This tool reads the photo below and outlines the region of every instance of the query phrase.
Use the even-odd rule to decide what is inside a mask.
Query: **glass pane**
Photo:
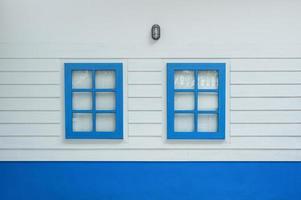
[[[190,92],[176,92],[175,95],[175,101],[174,99],[175,106],[175,110],[194,110],[194,93]]]
[[[92,108],[92,93],[90,92],[74,92],[73,94],[72,105],[73,103],[72,108],[74,110],[91,110]]]
[[[115,71],[96,71],[96,88],[100,89],[103,88],[115,88]]]
[[[209,115],[210,114],[199,114],[198,117],[198,132],[217,132],[217,126],[218,128],[217,121],[217,115],[213,114]]]
[[[216,110],[218,107],[218,97],[217,93],[199,93],[198,96],[198,110]]]
[[[73,131],[92,131],[92,114],[86,113],[74,113],[73,116]]]
[[[107,114],[100,113],[96,114],[96,131],[103,132],[114,132],[115,130],[115,114],[110,114],[112,113]]]
[[[90,71],[73,71],[72,74],[72,88],[81,88],[83,89],[92,88],[92,72]]]
[[[217,71],[199,71],[198,74],[198,88],[201,89],[217,89],[218,87],[218,75]]]
[[[111,92],[97,92],[96,95],[96,109],[99,110],[115,110],[115,93]]]
[[[174,127],[174,131],[177,132],[193,132],[194,130],[194,115],[192,114],[175,114]]]
[[[194,71],[180,70],[182,71],[175,71],[174,84],[175,89],[193,89],[194,87],[195,82],[194,77]]]

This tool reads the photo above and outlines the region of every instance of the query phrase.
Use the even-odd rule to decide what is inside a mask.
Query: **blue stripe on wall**
[[[301,199],[301,162],[0,162],[0,200],[6,200],[41,199],[46,200],[51,199],[92,200],[96,199],[109,200],[137,199],[141,200],[150,199],[154,200],[161,199],[176,200],[174,199],[189,200],[229,200],[284,200]]]

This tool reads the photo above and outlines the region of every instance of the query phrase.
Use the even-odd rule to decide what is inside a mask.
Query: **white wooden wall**
[[[259,0],[249,1],[230,0],[226,1],[205,0],[188,2],[175,0],[159,1],[134,0],[125,2],[120,0],[103,1],[58,0],[46,1],[30,0],[26,1],[0,0],[0,160],[301,160],[301,22],[301,2],[296,0],[284,1]],[[227,139],[223,141],[166,141],[166,62],[227,62]],[[125,106],[124,115],[125,139],[121,141],[83,140],[64,140],[64,95],[63,62],[117,62],[124,63],[124,96]],[[150,39],[150,26],[155,23],[161,24],[162,37],[157,43]]]

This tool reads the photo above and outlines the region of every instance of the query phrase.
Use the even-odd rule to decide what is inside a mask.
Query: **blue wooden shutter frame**
[[[170,139],[225,139],[225,104],[226,92],[225,67],[226,67],[225,63],[168,63],[167,66],[167,138]],[[198,95],[197,97],[198,92],[216,92],[218,95],[218,109],[215,111],[198,111],[197,101]],[[178,70],[189,70],[194,71],[195,83],[194,89],[174,89],[174,73]],[[174,117],[175,113],[194,113],[194,132],[174,132]],[[187,110],[183,110],[175,111],[174,104],[174,98],[175,92],[194,92],[195,103],[193,111]],[[217,114],[218,122],[218,127],[217,132],[197,132],[198,115],[199,113],[210,114]],[[197,71],[207,71],[212,70],[217,71],[218,75],[218,80],[219,84],[217,89],[198,89],[198,75]]]
[[[66,139],[123,139],[123,82],[122,63],[65,63],[65,127],[66,133],[65,135]],[[72,127],[73,127],[72,117],[73,113],[92,113],[93,127],[92,131],[85,132],[73,131]],[[115,89],[95,89],[95,77],[96,71],[102,71],[105,70],[111,70],[115,71]],[[86,70],[91,71],[92,73],[92,89],[72,89],[72,71],[84,71]],[[72,110],[72,92],[92,92],[92,110]],[[102,132],[96,131],[96,113],[115,113],[115,132]],[[96,110],[96,92],[114,92],[116,105],[115,110]]]

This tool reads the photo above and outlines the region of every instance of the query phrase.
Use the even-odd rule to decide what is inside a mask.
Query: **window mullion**
[[[92,116],[93,124],[92,122],[93,126],[93,132],[96,132],[96,98],[95,85],[96,73],[94,69],[92,72]]]
[[[220,70],[217,70],[217,81],[218,85],[217,90],[218,90],[217,95],[217,132],[221,131],[220,130],[220,124],[221,118],[220,120],[221,106],[220,107],[221,99],[221,91],[220,76]]]
[[[118,84],[119,74],[116,69],[114,69],[115,77],[115,88],[113,88],[113,93],[115,96],[115,112],[112,113],[115,113],[115,131],[117,131],[119,127],[117,121],[119,118],[119,112],[120,112],[118,103],[119,89]],[[121,75],[122,77],[122,74]]]
[[[197,124],[198,118],[198,75],[197,70],[194,70],[194,80],[195,78],[194,85],[194,132],[197,132],[198,128],[198,122]]]

